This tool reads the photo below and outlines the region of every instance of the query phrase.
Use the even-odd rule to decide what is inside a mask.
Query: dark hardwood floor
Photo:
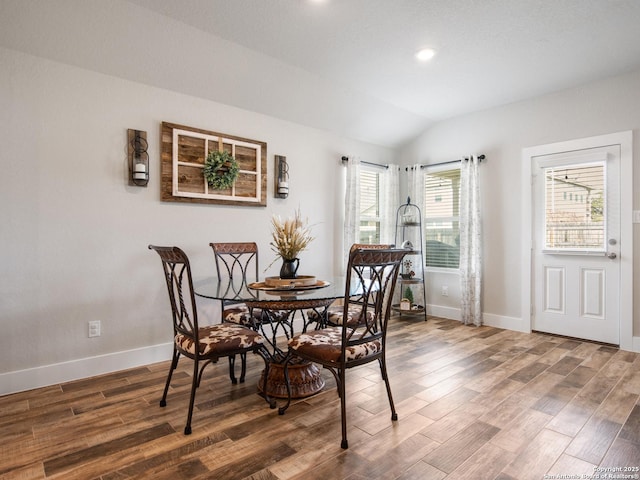
[[[525,334],[488,327],[465,327],[454,321],[432,318],[427,322],[397,317],[390,326],[388,360],[391,384],[400,420],[392,423],[386,396],[376,363],[350,370],[347,385],[349,450],[341,450],[339,402],[333,377],[325,372],[326,388],[316,396],[295,402],[283,417],[269,407],[255,392],[262,363],[259,358],[249,357],[249,373],[245,384],[230,385],[226,361],[208,368],[196,398],[192,436],[183,435],[191,376],[191,362],[184,358],[175,374],[166,409],[158,406],[169,362],[16,394],[0,397],[0,479],[34,479],[43,478],[115,480],[133,478],[174,479],[404,479],[495,479],[592,478],[596,468],[623,469],[604,478],[640,478],[640,355],[607,346],[541,334]]]

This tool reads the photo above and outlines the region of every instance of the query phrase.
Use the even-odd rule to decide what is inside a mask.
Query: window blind
[[[446,170],[425,173],[424,209],[425,215],[425,262],[427,267],[452,268],[459,269],[459,232],[460,168]]]
[[[369,170],[362,169],[361,173],[360,184],[360,243],[375,244],[379,243],[380,235],[380,206],[379,202],[380,196],[380,188],[379,173]]]

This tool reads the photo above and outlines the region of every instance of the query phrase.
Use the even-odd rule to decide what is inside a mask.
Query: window
[[[376,244],[380,243],[380,229],[381,225],[380,216],[380,173],[375,171],[362,168],[360,182],[360,210],[359,243],[372,244]]]
[[[561,250],[606,250],[605,239],[604,203],[605,166],[603,162],[544,168],[545,184],[545,248]]]
[[[459,226],[460,168],[428,171],[425,175],[424,205],[423,209],[425,220],[424,224],[425,236],[425,262],[427,267],[431,267],[455,269],[459,268]]]

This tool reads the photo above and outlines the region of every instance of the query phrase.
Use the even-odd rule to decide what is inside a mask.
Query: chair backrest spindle
[[[258,280],[258,251],[257,244],[253,242],[232,242],[230,243],[210,243],[214,253],[217,274],[219,279],[226,278],[241,278],[244,285],[250,282]]]

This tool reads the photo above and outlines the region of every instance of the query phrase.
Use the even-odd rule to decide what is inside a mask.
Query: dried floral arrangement
[[[272,235],[271,248],[277,256],[285,260],[292,260],[297,258],[298,254],[306,249],[310,243],[314,238],[311,234],[310,228],[307,224],[307,220],[303,221],[301,215],[299,208],[295,213],[294,217],[283,220],[275,214],[272,218],[272,224],[273,228]]]

